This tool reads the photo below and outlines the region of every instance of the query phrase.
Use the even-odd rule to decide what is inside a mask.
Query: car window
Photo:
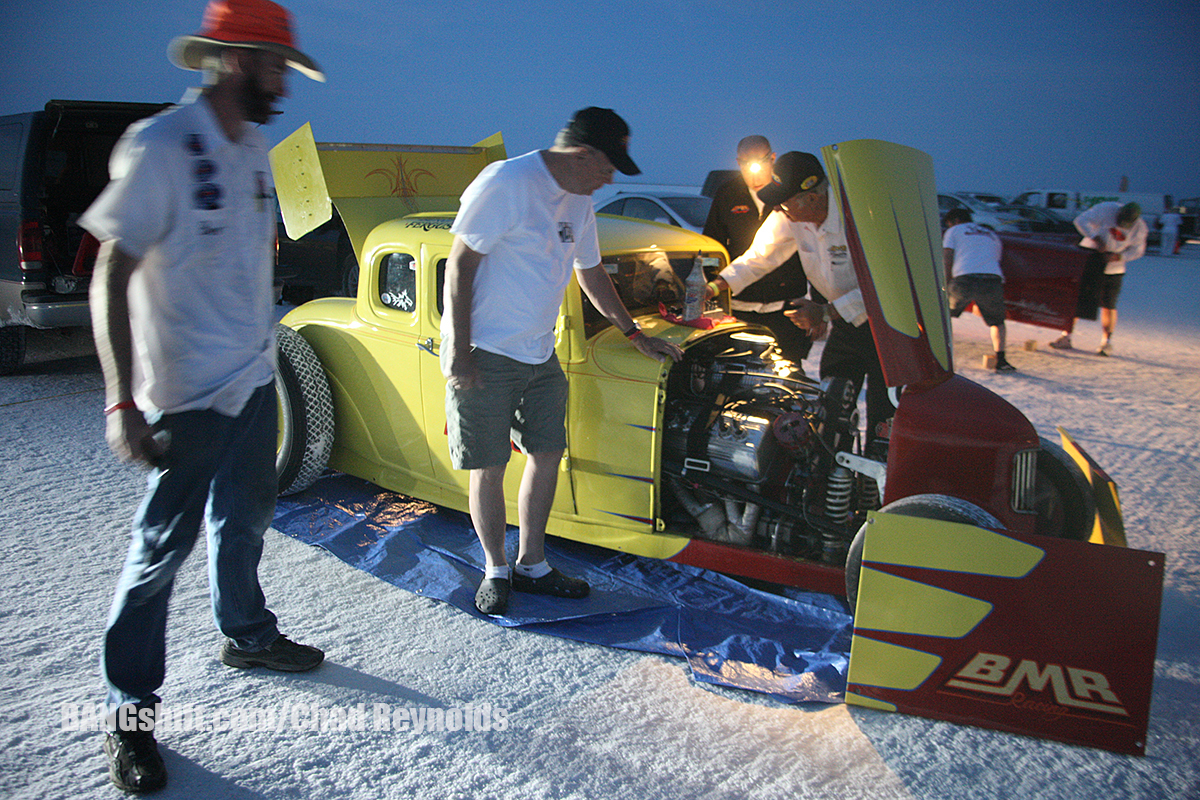
[[[380,273],[380,299],[383,304],[391,308],[410,313],[416,311],[416,260],[408,253],[392,253],[384,256]]]
[[[644,198],[627,198],[622,212],[623,216],[674,225],[675,222],[664,208],[654,201]]]
[[[1065,193],[1052,193],[1048,194],[1046,206],[1049,208],[1060,209],[1066,209],[1068,202],[1068,195]]]
[[[703,228],[706,223],[712,199],[708,197],[683,195],[662,198],[664,202],[689,224],[697,228]]]
[[[601,208],[597,213],[603,213],[617,215],[622,215],[622,210],[626,201],[622,198],[609,203]]]

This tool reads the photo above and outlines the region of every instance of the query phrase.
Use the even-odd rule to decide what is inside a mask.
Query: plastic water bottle
[[[685,283],[685,297],[683,317],[684,322],[695,320],[703,314],[705,304],[705,297],[707,280],[705,275],[701,257],[699,255],[694,259],[692,268]]]

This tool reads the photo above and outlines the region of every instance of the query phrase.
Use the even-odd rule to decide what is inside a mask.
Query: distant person
[[[720,187],[714,196],[703,233],[721,243],[727,250],[731,259],[737,259],[749,248],[757,231],[773,210],[758,197],[757,192],[770,182],[775,159],[769,142],[764,136],[752,135],[741,139],[735,152],[740,173]],[[786,302],[808,295],[809,286],[798,256],[794,254],[782,264],[739,292],[731,301],[731,311],[741,321],[766,327],[772,331],[784,356],[799,365],[812,349],[812,339],[805,330],[796,326],[785,314]]]
[[[1179,231],[1182,221],[1181,215],[1172,207],[1167,207],[1159,219],[1161,226],[1160,255],[1173,255],[1179,253]]]
[[[951,316],[957,318],[972,302],[989,328],[995,356],[995,371],[1000,372],[1012,372],[1016,369],[1007,361],[1005,353],[1006,334],[1003,277],[1000,266],[1002,243],[993,228],[973,222],[971,212],[963,207],[948,211],[944,220],[943,252]]]
[[[277,403],[273,381],[275,360],[273,276],[276,206],[266,140],[256,127],[272,119],[277,101],[286,95],[285,72],[290,65],[317,80],[325,79],[314,62],[294,47],[290,13],[269,0],[213,0],[207,7],[199,35],[178,37],[170,47],[170,59],[180,67],[206,71],[205,86],[187,93],[178,105],[130,127],[110,157],[111,182],[79,222],[103,243],[92,280],[90,302],[95,340],[105,379],[107,442],[119,459],[151,465],[147,493],[134,518],[131,545],[109,617],[101,658],[110,713],[104,746],[112,782],[123,791],[143,793],[165,786],[167,774],[152,731],[164,677],[167,612],[174,576],[194,546],[202,524],[207,530],[211,601],[216,625],[227,638],[218,655],[227,666],[299,672],[318,667],[325,654],[281,635],[257,578],[264,534],[275,512]]]
[[[821,302],[805,299],[795,301],[797,308],[784,313],[794,324],[806,330],[815,341],[830,332],[820,361],[820,378],[847,378],[855,387],[853,395],[856,399],[865,381],[867,388],[867,443],[873,442],[893,412],[867,315],[866,307],[849,253],[843,218],[829,187],[829,183],[819,159],[810,153],[790,152],[777,158],[770,181],[757,194],[773,211],[759,229],[749,249],[720,272],[708,288],[708,297],[727,289],[735,296],[798,253],[806,278],[823,298]]]
[[[1111,353],[1111,340],[1117,321],[1116,306],[1127,264],[1143,256],[1145,251],[1148,229],[1137,203],[1102,202],[1091,207],[1077,216],[1074,221],[1075,227],[1083,237],[1080,246],[1096,251],[1085,266],[1076,318],[1095,319],[1098,305],[1102,329],[1102,340],[1096,355],[1107,356]],[[1049,344],[1056,349],[1070,349],[1072,345],[1070,332],[1064,331],[1060,337]]]
[[[627,152],[630,128],[613,110],[591,107],[577,111],[551,147],[487,166],[467,188],[451,230],[455,235],[446,267],[440,365],[447,379],[446,402],[450,454],[454,468],[469,470],[469,511],[486,559],[485,573],[475,597],[476,608],[486,615],[506,614],[510,590],[577,599],[589,594],[589,585],[548,565],[544,552],[545,527],[551,510],[564,449],[567,384],[554,349],[554,327],[572,271],[592,304],[645,355],[658,360],[682,358],[679,346],[642,334],[623,304],[601,262],[596,223],[590,195],[611,181],[616,169],[629,176],[641,173]],[[527,455],[518,505],[520,536],[515,569],[510,569],[505,545],[506,513],[503,482],[512,442]]]

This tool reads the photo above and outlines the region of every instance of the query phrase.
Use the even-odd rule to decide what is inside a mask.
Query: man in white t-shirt
[[[1147,223],[1142,219],[1140,205],[1132,201],[1123,205],[1114,201],[1097,203],[1076,217],[1074,223],[1082,238],[1080,246],[1096,251],[1085,266],[1076,316],[1095,320],[1095,310],[1098,305],[1102,331],[1102,340],[1096,355],[1106,356],[1110,355],[1110,344],[1117,320],[1116,304],[1121,290],[1127,263],[1142,257],[1145,252],[1148,234]],[[1070,333],[1065,331],[1049,345],[1057,349],[1070,349],[1072,345]]]
[[[294,47],[290,13],[270,0],[212,0],[199,34],[175,39],[169,54],[178,67],[206,70],[208,81],[173,107],[130,128],[112,152],[109,184],[79,222],[102,243],[90,289],[93,330],[105,380],[107,441],[119,459],[151,465],[146,496],[134,518],[132,539],[104,635],[102,663],[110,712],[104,746],[112,782],[126,792],[149,792],[164,786],[167,775],[152,732],[165,671],[166,619],[174,576],[194,546],[201,527],[207,530],[212,616],[226,639],[218,656],[226,666],[301,672],[319,666],[324,653],[281,636],[257,575],[265,531],[275,512],[277,404],[274,389],[273,273],[276,209],[266,141],[255,126],[271,120],[277,100],[284,96],[287,67],[323,81],[315,62]]]
[[[1003,278],[1000,266],[1002,244],[996,232],[990,227],[973,222],[971,213],[968,209],[958,208],[948,212],[944,220],[943,252],[951,317],[957,318],[972,302],[989,328],[996,359],[995,368],[996,372],[1012,372],[1016,369],[1007,361],[1005,352],[1006,336]]]
[[[641,334],[601,264],[591,193],[611,182],[615,169],[632,176],[640,172],[627,153],[629,127],[613,110],[590,107],[577,111],[551,147],[487,166],[465,191],[452,230],[455,236],[446,267],[440,357],[447,383],[446,406],[451,459],[455,468],[469,470],[469,501],[472,520],[486,557],[485,574],[474,599],[478,609],[489,616],[506,614],[510,590],[571,598],[587,596],[589,585],[548,566],[544,552],[545,529],[556,488],[558,467],[565,448],[566,381],[554,351],[554,326],[572,270],[594,306],[647,357],[681,359],[682,350],[669,342]],[[509,568],[505,546],[506,519],[503,483],[512,441],[528,456],[518,501],[520,537],[515,569]]]

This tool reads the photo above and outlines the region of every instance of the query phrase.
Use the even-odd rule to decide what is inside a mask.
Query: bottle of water
[[[697,255],[694,260],[692,268],[685,283],[685,296],[683,321],[692,321],[702,316],[705,306],[705,297],[707,280],[705,275],[701,257]]]

